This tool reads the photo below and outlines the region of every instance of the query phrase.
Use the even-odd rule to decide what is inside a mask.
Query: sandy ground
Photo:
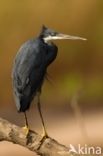
[[[102,146],[103,144],[103,113],[99,111],[97,114],[97,112],[92,113],[84,114],[84,125],[82,125],[82,127],[84,126],[85,127],[81,129],[80,121],[76,120],[75,117],[70,117],[65,114],[61,116],[54,113],[55,114],[51,116],[51,114],[46,120],[46,124],[49,135],[57,140],[61,143],[69,147],[69,144],[72,144],[76,146],[80,143],[81,144],[87,144],[97,146]],[[0,156],[22,156],[24,153],[25,155],[26,156],[35,156],[33,155],[35,154],[28,150],[23,147],[18,146],[20,145],[15,145],[11,143],[5,142],[1,142],[0,145]],[[35,120],[35,125],[37,125],[36,130],[37,131],[40,133],[41,133],[41,131],[38,120],[36,122]],[[32,124],[34,122],[31,116],[30,119]],[[35,129],[33,125],[31,129]],[[12,119],[14,123],[16,120]],[[20,120],[20,117],[17,119]]]

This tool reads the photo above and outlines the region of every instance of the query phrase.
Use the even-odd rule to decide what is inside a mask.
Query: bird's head
[[[47,43],[48,41],[57,40],[69,39],[70,40],[86,40],[86,39],[81,37],[68,35],[60,33],[57,32],[53,30],[48,28],[43,25],[42,28],[40,35],[40,36],[44,41],[45,42]]]

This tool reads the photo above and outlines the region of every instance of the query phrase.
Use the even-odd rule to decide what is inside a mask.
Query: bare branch
[[[32,151],[37,153],[38,154],[42,156],[70,156],[74,154],[70,153],[69,152],[69,148],[68,148],[65,146],[60,144],[55,140],[49,137],[50,138],[44,138],[42,141],[42,136],[41,136],[35,132],[31,130],[29,134],[27,138],[26,135],[23,129],[22,128],[17,126],[13,124],[8,121],[1,118],[0,119],[0,141],[7,141],[15,143],[25,147]]]

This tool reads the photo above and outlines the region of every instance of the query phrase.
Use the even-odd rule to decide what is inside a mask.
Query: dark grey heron
[[[51,29],[47,28],[44,25],[38,37],[34,39],[29,40],[22,45],[19,50],[15,58],[15,60],[13,66],[13,71],[12,75],[13,81],[13,87],[15,98],[15,100],[18,112],[23,112],[25,116],[25,122],[27,130],[29,130],[28,120],[27,119],[26,112],[30,107],[32,101],[37,94],[38,100],[37,104],[43,128],[43,136],[47,137],[48,135],[45,126],[41,110],[40,96],[42,85],[46,76],[47,72],[47,68],[55,59],[56,58],[58,49],[56,45],[52,42],[50,41],[60,39],[80,40],[86,40],[85,38],[77,37],[59,33]]]

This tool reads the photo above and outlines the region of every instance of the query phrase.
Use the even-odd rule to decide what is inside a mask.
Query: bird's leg
[[[38,109],[40,116],[42,124],[43,130],[42,136],[43,138],[42,139],[49,137],[48,136],[45,125],[44,121],[41,110],[41,106],[40,99],[40,95],[38,95],[38,101],[37,106],[38,104]]]
[[[24,112],[25,122],[25,126],[23,128],[24,131],[26,135],[27,137],[29,132],[29,127],[27,117],[26,112]]]

